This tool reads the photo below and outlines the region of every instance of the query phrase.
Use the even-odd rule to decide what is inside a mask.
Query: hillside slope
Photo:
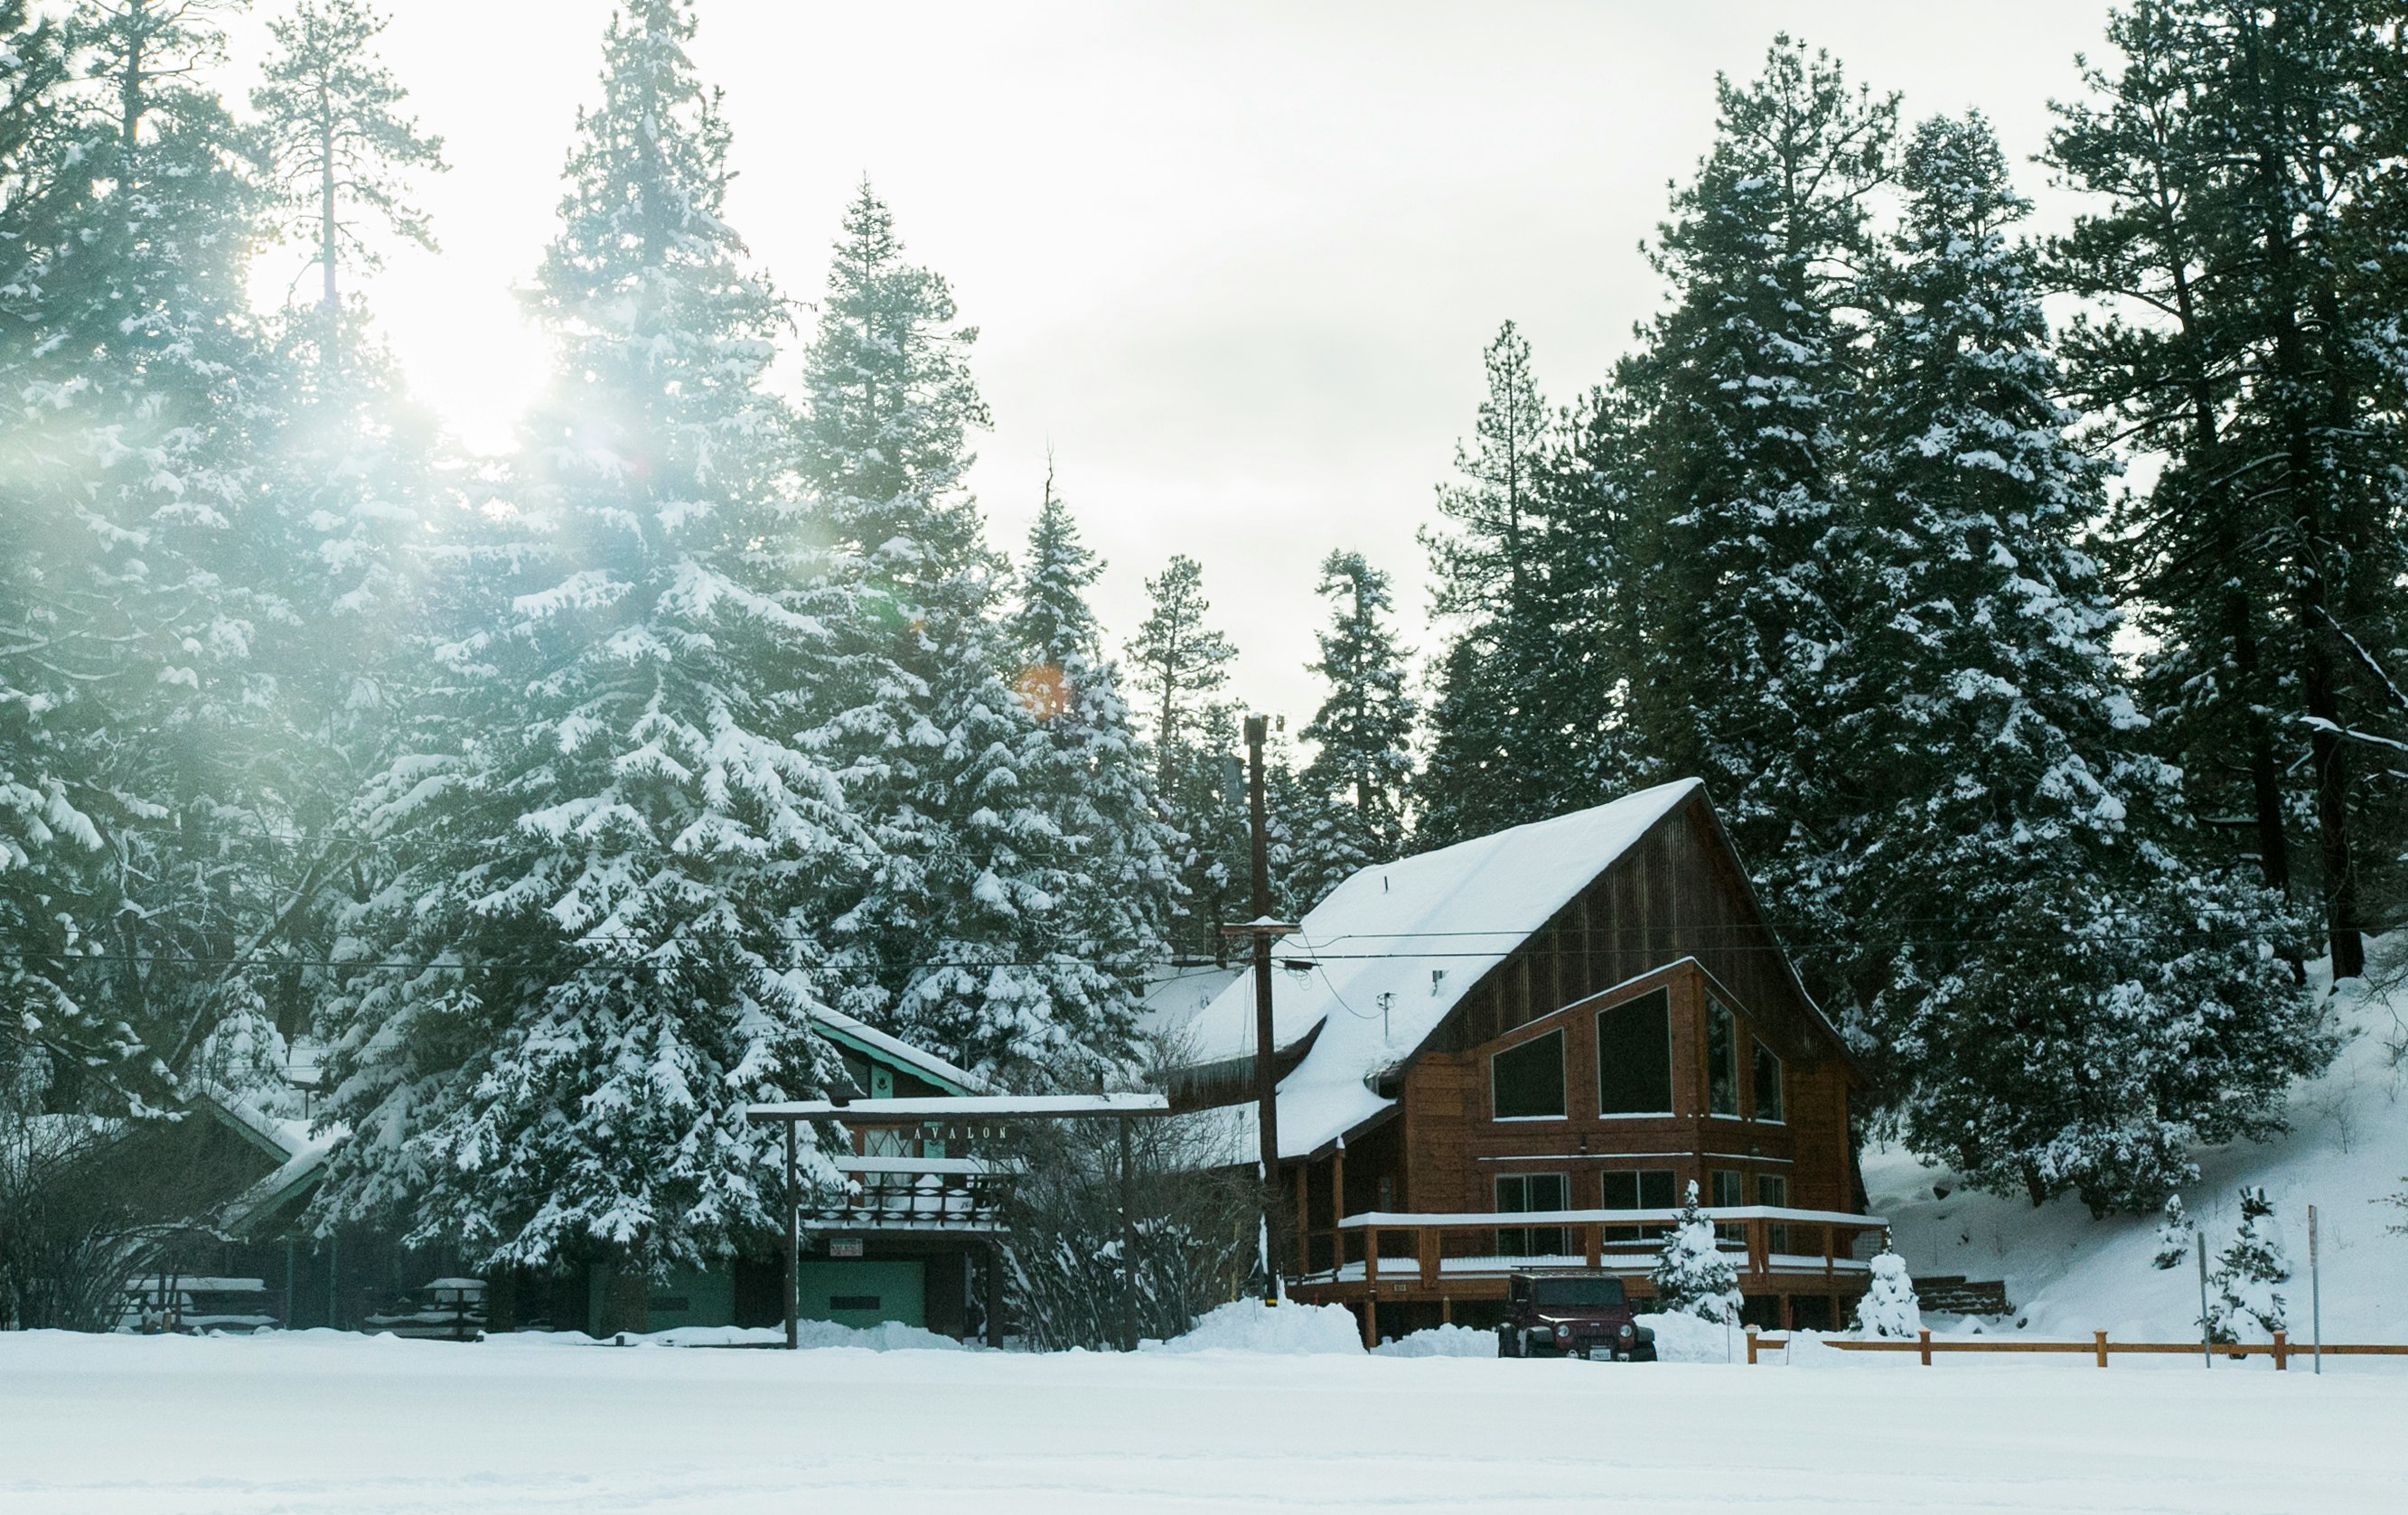
[[[2309,1335],[2310,1297],[2305,1207],[2318,1207],[2324,1331],[2327,1339],[2408,1342],[2408,1236],[2386,1233],[2408,1213],[2378,1202],[2408,1186],[2408,1060],[2393,1050],[2408,1043],[2408,990],[2384,1000],[2354,979],[2328,1002],[2334,1022],[2350,1039],[2325,1075],[2294,1087],[2288,1106],[2291,1133],[2271,1143],[2200,1149],[2194,1154],[2202,1174],[2181,1196],[2206,1234],[2211,1261],[2235,1232],[2240,1185],[2263,1184],[2269,1193],[2295,1273],[2286,1293],[2296,1337]],[[2012,1322],[1981,1323],[2053,1336],[2081,1336],[2102,1327],[2118,1337],[2183,1340],[2196,1335],[2199,1288],[2195,1261],[2169,1272],[2155,1269],[2156,1218],[2114,1216],[2097,1222],[2071,1196],[2035,1209],[2025,1199],[1976,1193],[1897,1148],[1875,1148],[1863,1156],[1872,1212],[1891,1218],[1895,1243],[1915,1275],[2003,1279],[2016,1312]],[[2408,932],[2377,943],[2377,963],[2408,957]]]

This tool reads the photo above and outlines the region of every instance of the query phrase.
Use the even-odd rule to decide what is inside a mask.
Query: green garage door
[[[805,1261],[799,1265],[799,1314],[806,1319],[824,1320],[853,1327],[872,1327],[889,1320],[916,1327],[924,1325],[924,1266],[922,1261]]]

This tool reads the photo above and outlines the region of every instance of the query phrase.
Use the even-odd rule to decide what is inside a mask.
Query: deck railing
[[[1369,1212],[1351,1216],[1312,1234],[1303,1282],[1366,1282],[1433,1289],[1447,1279],[1499,1274],[1529,1265],[1575,1266],[1636,1275],[1653,1269],[1663,1234],[1682,1214],[1672,1209],[1613,1210],[1585,1209],[1528,1212]],[[1750,1205],[1702,1209],[1743,1279],[1821,1277],[1832,1283],[1865,1273],[1858,1239],[1885,1231],[1884,1217]],[[1561,1252],[1500,1249],[1498,1234],[1511,1232],[1530,1242],[1546,1233],[1565,1243]]]
[[[799,1224],[808,1231],[895,1230],[992,1233],[1003,1230],[1002,1213],[1016,1170],[981,1158],[869,1156],[852,1155],[834,1159],[838,1179],[811,1185],[803,1193]]]

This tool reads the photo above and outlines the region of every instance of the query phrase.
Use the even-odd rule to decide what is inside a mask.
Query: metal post
[[[797,1184],[797,1121],[783,1121],[786,1204],[786,1246],[784,1291],[785,1347],[789,1350],[799,1350],[799,1199]]]
[[[338,1236],[330,1234],[328,1241],[328,1323],[330,1328],[342,1329],[338,1308]]]
[[[1125,1116],[1117,1120],[1121,1175],[1121,1265],[1123,1288],[1123,1351],[1135,1352],[1139,1342],[1138,1276],[1136,1265],[1135,1188],[1130,1120]]]
[[[2197,1255],[2200,1308],[2200,1320],[2201,1334],[2203,1365],[2212,1370],[2213,1357],[2208,1306],[2208,1272],[2203,1232],[2194,1225],[2194,1239]]]
[[[1266,1303],[1275,1303],[1282,1295],[1285,1252],[1275,1194],[1279,1169],[1273,1009],[1272,939],[1265,931],[1252,932],[1256,1016],[1255,1076],[1266,1269]],[[1264,747],[1268,736],[1268,717],[1247,716],[1242,729],[1248,750],[1248,797],[1251,837],[1251,903],[1254,922],[1268,922],[1272,909],[1268,866],[1268,831]]]
[[[2321,1329],[2320,1281],[2318,1265],[2318,1229],[2316,1207],[2309,1204],[2307,1210],[2310,1271],[2311,1273],[2314,1373],[2321,1375]]]

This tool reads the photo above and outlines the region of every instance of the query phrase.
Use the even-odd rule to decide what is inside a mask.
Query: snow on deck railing
[[[820,1100],[752,1105],[747,1116],[755,1121],[844,1120],[859,1122],[1063,1118],[1168,1115],[1168,1097],[1155,1093],[1105,1093],[1074,1095],[860,1098],[842,1103]]]
[[[1684,1213],[1677,1209],[1565,1209],[1520,1212],[1368,1212],[1347,1217],[1338,1222],[1338,1229],[1351,1230],[1443,1227],[1478,1228],[1541,1228],[1600,1223],[1610,1225],[1668,1224],[1678,1222]],[[1850,1213],[1757,1206],[1703,1208],[1698,1212],[1707,1220],[1723,1224],[1756,1221],[1841,1225],[1863,1229],[1886,1228],[1886,1218]]]

